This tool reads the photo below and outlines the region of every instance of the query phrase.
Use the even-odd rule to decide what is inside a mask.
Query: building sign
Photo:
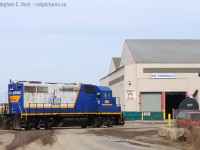
[[[170,73],[152,73],[154,74],[150,74],[150,78],[153,79],[174,79],[175,78],[175,74],[170,74],[172,73],[168,74]]]
[[[135,98],[135,91],[133,90],[126,90],[127,98],[127,100],[134,100]]]
[[[143,112],[143,116],[150,116],[152,114],[149,112]]]

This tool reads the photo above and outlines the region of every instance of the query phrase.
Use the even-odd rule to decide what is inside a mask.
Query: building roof
[[[147,39],[149,40],[127,40],[125,41],[128,47],[131,52],[132,56],[136,63],[200,63],[200,40],[164,40],[166,39],[160,40],[153,40]]]
[[[118,69],[120,65],[121,58],[119,57],[114,57],[112,58],[115,65],[115,68]]]

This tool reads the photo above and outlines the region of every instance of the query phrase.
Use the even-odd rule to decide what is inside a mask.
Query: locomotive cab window
[[[94,91],[94,86],[85,86],[85,93],[94,93],[95,89]]]
[[[36,93],[36,86],[24,86],[24,91],[28,93]]]
[[[99,92],[97,92],[97,99],[101,99],[101,93]]]
[[[104,95],[105,100],[106,99],[110,99],[110,95],[109,92],[105,92]]]

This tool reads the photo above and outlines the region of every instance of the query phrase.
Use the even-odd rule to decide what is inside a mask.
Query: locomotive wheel
[[[84,125],[81,125],[82,128],[86,128],[88,126]]]
[[[7,130],[8,129],[8,125],[7,120],[5,117],[2,122],[2,128],[3,130]]]
[[[107,127],[112,127],[114,123],[112,122],[114,121],[108,121]]]
[[[102,125],[101,119],[100,121],[97,117],[96,120],[95,118],[92,122],[92,127],[95,128],[100,128]]]
[[[36,130],[45,129],[46,127],[44,122],[42,121],[44,120],[40,120],[38,123]]]
[[[94,119],[92,122],[92,127],[95,128],[96,127],[96,123]]]

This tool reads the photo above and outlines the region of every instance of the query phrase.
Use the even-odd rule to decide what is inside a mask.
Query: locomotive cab
[[[96,99],[100,110],[103,111],[115,111],[113,112],[122,111],[119,109],[121,108],[116,105],[116,98],[114,97],[112,97],[112,92],[110,88],[108,87],[102,86],[98,86],[97,95]],[[112,110],[110,109],[111,107],[112,109]]]

